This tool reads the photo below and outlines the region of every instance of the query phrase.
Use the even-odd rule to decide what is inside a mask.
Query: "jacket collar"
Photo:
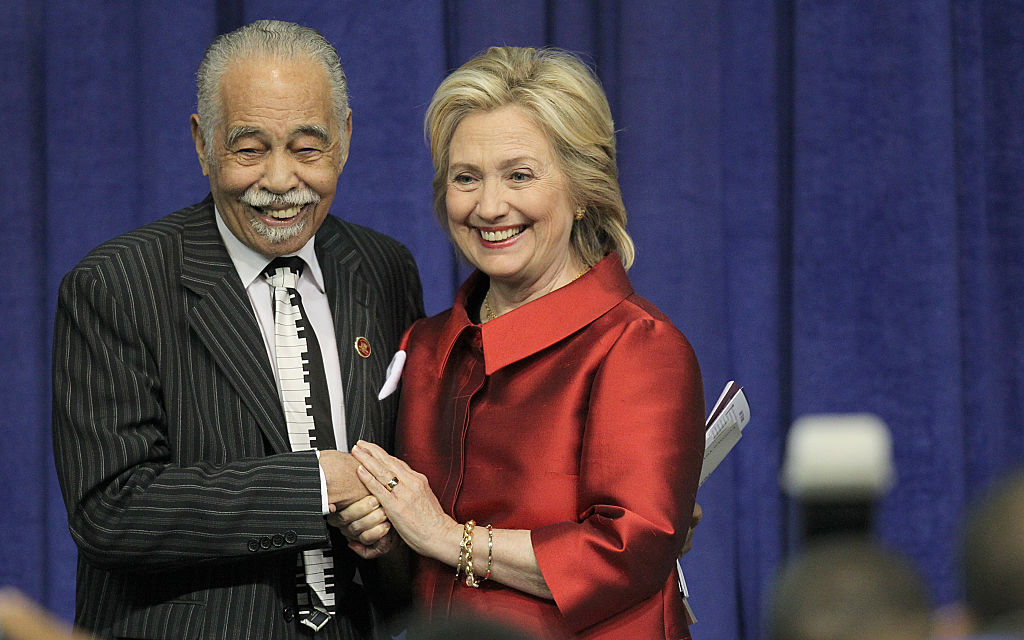
[[[272,370],[263,345],[263,339],[245,289],[217,228],[212,197],[194,208],[184,224],[181,276],[182,284],[197,296],[189,300],[187,312],[190,324],[233,387],[253,414],[275,452],[290,451],[284,416]],[[331,307],[343,380],[346,426],[350,443],[362,438],[379,441],[386,433],[381,425],[379,404],[366,399],[372,380],[383,380],[387,362],[381,350],[367,359],[358,357],[353,346],[356,336],[368,337],[373,345],[381,345],[377,323],[378,295],[364,270],[364,259],[356,241],[343,223],[332,216],[327,216],[315,236],[314,249],[322,272],[323,286]]]
[[[215,221],[221,238],[243,285],[247,289],[256,280],[261,277],[271,260],[248,246],[231,232],[224,220],[220,211],[215,207]],[[302,278],[309,278],[321,293],[325,290],[322,272],[317,255],[314,248],[315,236],[291,255],[301,258],[307,267],[303,272]]]
[[[383,423],[380,404],[371,390],[384,379],[389,356],[382,347],[384,342],[380,329],[381,290],[373,275],[373,263],[365,259],[365,254],[352,234],[352,227],[332,216],[327,216],[317,233],[315,247],[323,274],[325,291],[330,303],[336,331],[335,335],[342,375],[347,437],[350,445],[361,439],[384,443],[389,435],[389,428]],[[355,345],[359,338],[366,338],[371,346],[370,358],[359,356]]]
[[[444,360],[445,367],[459,336],[468,328],[473,327],[481,333],[486,375],[490,375],[507,366],[541,351],[578,331],[606,313],[634,292],[617,254],[611,253],[575,281],[481,325],[474,325],[470,320],[466,305],[470,301],[479,300],[489,283],[487,276],[478,271],[471,275],[460,288],[442,334],[442,343],[446,349]]]
[[[263,339],[246,293],[217,228],[212,198],[208,197],[184,222],[182,245],[181,282],[196,296],[187,299],[187,315],[190,325],[222,372],[254,416],[275,452],[290,451],[284,424],[284,419],[271,367],[263,347]]]

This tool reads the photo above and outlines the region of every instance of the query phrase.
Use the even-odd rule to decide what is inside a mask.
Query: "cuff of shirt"
[[[322,515],[326,516],[330,513],[329,508],[326,478],[322,467],[318,465],[321,497]],[[316,450],[317,461],[319,461],[320,455],[320,451]]]

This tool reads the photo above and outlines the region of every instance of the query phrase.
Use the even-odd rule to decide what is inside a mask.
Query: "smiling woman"
[[[372,558],[378,543],[393,529],[419,557],[415,592],[434,618],[471,612],[527,628],[543,637],[688,639],[689,631],[674,577],[674,561],[686,544],[703,452],[703,390],[694,350],[663,313],[634,293],[625,272],[634,255],[616,175],[614,130],[608,104],[592,73],[575,57],[563,52],[502,47],[471,60],[441,83],[428,110],[427,124],[434,161],[435,213],[464,257],[478,269],[459,290],[452,310],[414,324],[402,339],[406,355],[399,423],[399,458],[362,441],[352,451],[361,464],[360,477],[373,495],[341,512],[336,519],[358,552]],[[467,585],[452,588],[452,571]]]
[[[450,143],[450,176],[446,199],[448,229],[459,250],[473,265],[490,276],[489,302],[496,316],[567,284],[590,267],[570,250],[570,237],[574,221],[574,209],[565,180],[543,131],[518,107],[508,106],[493,111],[472,113],[459,124]]]

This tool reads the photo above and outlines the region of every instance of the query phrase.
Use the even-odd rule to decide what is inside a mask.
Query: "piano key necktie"
[[[336,448],[331,418],[330,401],[319,343],[306,314],[296,285],[304,267],[302,259],[294,256],[275,258],[264,271],[264,277],[273,288],[275,327],[275,355],[281,396],[292,451]],[[334,563],[330,548],[303,551],[297,577],[300,620],[317,631],[328,622],[335,609]]]

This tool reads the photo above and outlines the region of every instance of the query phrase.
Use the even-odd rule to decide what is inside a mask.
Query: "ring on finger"
[[[395,487],[399,484],[399,480],[397,476],[396,476],[389,480],[386,484],[388,491],[393,491]]]

